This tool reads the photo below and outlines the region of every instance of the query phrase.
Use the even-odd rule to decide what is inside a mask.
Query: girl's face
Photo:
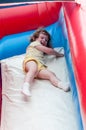
[[[36,40],[40,42],[43,46],[47,46],[48,40],[48,36],[42,33],[40,33],[38,38]]]

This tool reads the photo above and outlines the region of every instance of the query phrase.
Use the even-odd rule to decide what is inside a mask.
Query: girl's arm
[[[48,48],[48,47],[41,45],[36,46],[34,47],[41,51],[49,55],[55,55],[57,57],[63,57],[65,55],[60,53],[59,53],[53,49],[52,48]]]

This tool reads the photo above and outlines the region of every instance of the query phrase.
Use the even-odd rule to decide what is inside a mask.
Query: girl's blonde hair
[[[30,38],[30,42],[32,42],[36,40],[39,36],[40,32],[41,33],[48,36],[48,38],[47,47],[51,47],[51,45],[50,40],[51,42],[51,37],[49,33],[48,34],[48,30],[47,32],[43,27],[41,27],[37,29]]]

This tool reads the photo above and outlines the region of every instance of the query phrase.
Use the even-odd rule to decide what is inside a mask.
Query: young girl
[[[38,78],[42,79],[49,80],[53,86],[57,87],[64,90],[66,92],[70,90],[69,84],[65,83],[63,84],[56,76],[53,72],[49,71],[47,67],[44,62],[44,55],[46,54],[51,55],[55,55],[57,57],[63,57],[64,55],[57,52],[53,49],[50,46],[50,39],[51,41],[50,35],[47,31],[42,28],[40,28],[34,33],[33,34],[33,35],[30,40],[31,44],[27,47],[26,54],[23,64],[24,71],[26,72],[26,75],[24,83],[22,89],[22,93],[27,96],[31,96],[30,87],[32,83],[34,78]]]

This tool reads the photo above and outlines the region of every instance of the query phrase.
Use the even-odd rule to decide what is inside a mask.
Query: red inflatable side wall
[[[0,9],[0,38],[1,38],[6,35],[18,33],[26,31],[35,29],[39,27],[40,26],[47,26],[53,23],[58,20],[59,11],[61,6],[61,3],[55,2],[43,2],[45,3],[41,2],[43,3],[29,4],[31,5],[20,6],[9,8]],[[46,11],[46,16],[45,14]]]
[[[84,130],[86,130],[86,8],[83,8],[83,7],[79,5],[74,3],[75,4],[71,3],[66,3],[62,4],[64,5],[64,10],[66,21],[68,32],[69,39],[70,45],[70,47],[72,58],[74,68],[74,72],[77,84],[77,87],[79,99],[81,111],[81,114],[83,122]]]

